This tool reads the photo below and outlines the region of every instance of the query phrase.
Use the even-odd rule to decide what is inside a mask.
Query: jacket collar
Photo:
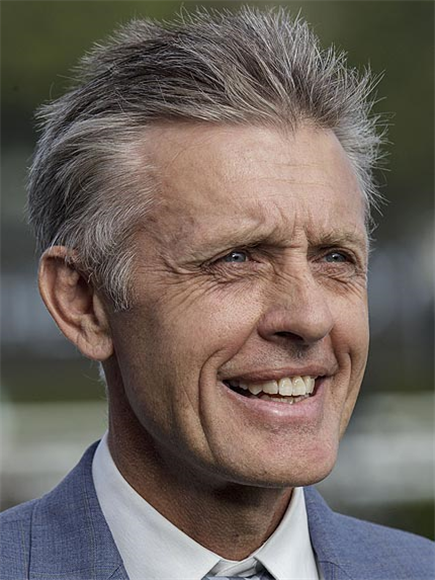
[[[98,441],[88,449],[79,463],[61,483],[51,492],[36,502],[32,518],[30,566],[30,579],[39,580],[43,577],[50,577],[59,580],[129,580],[124,566],[100,507],[95,490],[92,475],[92,461]],[[309,487],[304,489],[311,541],[325,580],[352,580],[352,565],[341,548],[352,540],[347,537],[337,542],[337,538],[343,534],[337,518],[314,488]]]
[[[340,524],[337,520],[338,516],[331,510],[313,486],[304,488],[309,528],[312,545],[316,555],[319,566],[323,574],[324,580],[348,580],[352,578],[352,572],[349,568],[347,558],[343,549],[342,539],[338,541],[337,540],[341,535]],[[353,539],[348,537],[343,539],[346,547]]]
[[[30,565],[30,578],[39,580],[50,577],[60,580],[129,580],[122,561],[99,505],[92,479],[92,461],[97,442],[86,451],[80,462],[56,488],[36,503],[32,518]]]
[[[385,578],[411,578],[406,570],[410,570],[409,544],[400,538],[400,542],[396,531],[333,512],[313,487],[304,488],[311,541],[320,567],[326,580],[347,580],[358,579],[385,580]],[[415,571],[413,578],[426,578],[425,573],[421,571],[425,566]],[[399,548],[401,543],[404,549]]]

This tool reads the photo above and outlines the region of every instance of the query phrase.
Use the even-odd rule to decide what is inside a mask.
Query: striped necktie
[[[263,569],[263,570],[247,577],[243,576],[205,576],[202,580],[244,580],[242,579],[251,580],[275,580],[274,578],[267,570]]]

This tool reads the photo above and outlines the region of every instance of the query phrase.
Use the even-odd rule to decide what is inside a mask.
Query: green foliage
[[[435,539],[434,516],[434,512],[435,506],[433,501],[411,501],[409,502],[393,503],[385,505],[368,507],[369,506],[359,507],[353,506],[349,508],[345,509],[346,514],[356,517],[366,519],[382,525],[385,525],[421,535],[433,540]]]
[[[394,214],[406,211],[411,193],[413,205],[418,204],[422,212],[432,208],[433,146],[433,80],[434,60],[433,3],[424,1],[408,2],[395,1],[385,2],[302,1],[298,2],[254,2],[256,6],[286,5],[295,15],[300,11],[316,29],[325,45],[332,43],[347,49],[351,64],[359,66],[369,62],[375,73],[386,72],[379,88],[379,96],[386,96],[377,106],[377,112],[395,113],[390,129],[390,140],[394,144],[389,164],[391,170],[385,194],[394,200]],[[70,1],[25,0],[1,2],[3,139],[9,144],[21,140],[34,141],[35,137],[32,131],[32,115],[35,108],[42,103],[61,94],[74,78],[71,69],[96,40],[104,39],[116,27],[134,17],[149,17],[169,20],[182,6],[184,10],[193,10],[202,4],[211,7],[236,9],[240,2],[116,1]]]

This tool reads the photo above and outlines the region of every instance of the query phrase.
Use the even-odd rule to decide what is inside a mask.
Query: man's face
[[[169,470],[192,472],[199,478],[263,486],[305,485],[323,479],[334,466],[339,439],[349,420],[362,379],[368,348],[368,321],[366,295],[367,244],[364,223],[364,207],[358,185],[348,159],[332,132],[305,127],[292,134],[266,128],[182,124],[153,129],[147,140],[161,182],[160,201],[138,235],[133,287],[134,303],[130,311],[112,315],[111,323],[117,362],[127,399],[147,438],[153,441],[154,457]]]

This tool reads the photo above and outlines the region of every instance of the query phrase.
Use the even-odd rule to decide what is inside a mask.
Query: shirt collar
[[[224,559],[199,544],[171,523],[148,503],[131,487],[118,470],[110,454],[106,434],[101,441],[94,456],[92,472],[98,500],[123,561],[130,580],[139,580],[145,578],[149,580],[178,580],[182,579],[201,580],[206,574],[254,574],[258,561],[278,580],[293,578],[314,580],[318,578],[316,563],[309,536],[303,488],[295,488],[288,508],[279,526],[265,544],[243,561],[237,562]]]
[[[293,578],[300,580],[311,580],[320,578],[309,534],[308,522],[303,488],[294,488],[291,501],[284,516],[279,525],[267,541],[255,554],[256,559],[278,580],[286,580]]]

